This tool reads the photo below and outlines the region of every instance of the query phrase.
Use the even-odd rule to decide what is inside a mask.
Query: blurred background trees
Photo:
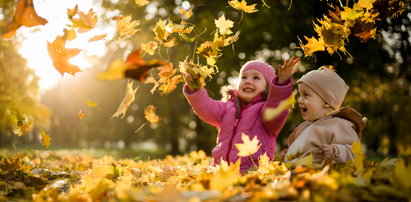
[[[152,30],[158,19],[168,19],[178,23],[180,19],[178,12],[184,3],[193,6],[193,15],[188,21],[195,25],[194,29],[200,43],[192,43],[177,39],[178,46],[168,49],[162,46],[162,55],[144,56],[146,60],[153,58],[169,60],[176,67],[179,61],[192,56],[196,46],[203,41],[212,39],[215,28],[214,20],[223,15],[235,22],[233,31],[241,31],[239,40],[231,47],[226,47],[217,63],[219,71],[211,80],[207,80],[207,88],[211,96],[216,99],[221,99],[220,88],[236,77],[242,64],[251,59],[259,59],[267,61],[275,67],[293,56],[303,57],[298,67],[300,71],[295,77],[294,82],[305,73],[324,65],[333,65],[350,87],[344,105],[353,107],[369,119],[362,140],[371,154],[379,153],[386,154],[411,153],[406,149],[411,146],[410,121],[411,107],[409,107],[411,70],[410,66],[411,58],[410,40],[411,26],[410,2],[405,0],[407,11],[392,19],[382,19],[378,25],[381,31],[379,37],[362,44],[357,38],[351,37],[347,43],[346,49],[352,56],[318,52],[312,57],[304,57],[303,52],[299,47],[298,38],[310,37],[314,35],[313,22],[327,14],[328,4],[338,4],[340,1],[320,1],[316,0],[294,1],[283,0],[266,2],[270,8],[262,6],[262,1],[249,1],[248,4],[257,3],[258,12],[247,14],[233,9],[224,1],[211,0],[207,1],[168,1],[154,0],[145,7],[136,7],[134,1],[116,1],[102,0],[101,5],[109,11],[114,11],[124,16],[131,15],[133,19],[140,20],[139,32],[120,46],[113,40],[107,42],[108,54],[100,62],[42,94],[40,99],[37,91],[36,78],[32,71],[24,66],[24,61],[16,51],[17,44],[12,41],[1,41],[0,64],[1,72],[0,79],[1,145],[6,146],[13,142],[28,145],[38,143],[13,135],[10,126],[13,115],[9,110],[17,107],[6,100],[12,91],[12,101],[17,102],[24,97],[30,97],[32,105],[23,105],[30,109],[39,108],[42,102],[53,114],[37,118],[50,121],[49,127],[44,124],[36,127],[46,127],[52,138],[52,147],[118,147],[135,148],[144,147],[142,142],[154,143],[165,153],[177,154],[200,149],[210,154],[214,146],[217,133],[216,129],[204,123],[195,116],[181,92],[182,84],[170,94],[161,95],[157,92],[150,94],[152,85],[135,82],[134,87],[139,86],[135,101],[129,108],[124,118],[111,118],[125,94],[126,79],[118,81],[103,81],[96,79],[96,74],[105,70],[110,61],[123,57],[154,37]],[[287,136],[302,120],[297,106],[291,112],[288,121],[278,137],[278,148],[284,147]],[[136,129],[146,122],[143,112],[145,107],[150,104],[156,106],[158,114],[163,119],[157,124],[148,124],[136,133]],[[0,25],[0,31],[12,14],[13,2],[2,0],[0,13],[4,16]],[[85,118],[81,119],[75,115],[82,109],[86,112]],[[92,108],[87,106],[88,100],[98,103],[97,107]],[[14,80],[9,82],[12,73],[20,76]],[[38,130],[34,129],[31,133],[35,135]],[[202,58],[198,58],[201,62],[205,63]],[[23,110],[22,113],[31,114]]]

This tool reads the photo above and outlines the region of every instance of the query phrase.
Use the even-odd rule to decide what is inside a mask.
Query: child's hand
[[[199,89],[195,87],[198,86],[195,82],[193,78],[190,74],[186,73],[185,73],[183,77],[184,77],[184,80],[188,87],[191,92],[195,92],[195,91]]]
[[[322,146],[321,152],[323,156],[324,159],[332,159],[332,158],[334,154],[334,150],[333,146],[327,144],[323,144],[323,148]]]
[[[300,58],[295,58],[294,56],[288,61],[289,60],[285,60],[283,65],[279,65],[278,67],[278,71],[279,83],[283,83],[291,77],[294,73],[298,71],[297,69],[293,68],[295,64],[299,62],[300,60]]]

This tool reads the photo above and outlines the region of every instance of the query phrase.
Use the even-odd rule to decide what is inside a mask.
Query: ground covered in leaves
[[[239,163],[230,165],[223,163],[215,167],[211,167],[211,158],[201,151],[195,152],[181,156],[168,156],[162,159],[150,160],[126,159],[116,159],[112,156],[96,157],[85,155],[44,151],[38,152],[34,151],[10,155],[0,154],[0,201],[150,201],[270,201],[274,200],[325,201],[411,201],[411,158],[388,158],[380,162],[363,161],[361,167],[352,162],[343,166],[313,165],[309,166],[299,165],[286,165],[279,161],[269,161],[263,155],[260,161],[260,166],[245,173],[239,173]]]

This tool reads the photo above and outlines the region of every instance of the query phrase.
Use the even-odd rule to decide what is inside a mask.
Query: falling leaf
[[[143,43],[141,46],[142,49],[150,55],[153,55],[155,50],[158,48],[158,43],[154,41],[150,41],[146,43]]]
[[[78,32],[81,33],[87,32],[94,28],[97,22],[97,18],[96,14],[93,10],[91,8],[87,14],[83,12],[77,12],[77,14],[79,17],[79,18],[69,17],[70,20],[73,24],[69,27],[78,28]]]
[[[135,4],[140,7],[142,7],[150,3],[149,2],[148,0],[135,0]]]
[[[187,73],[191,75],[193,78],[195,84],[196,84],[195,88],[198,87],[205,86],[205,79],[208,77],[212,78],[211,77],[211,75],[215,73],[215,72],[214,68],[205,66],[206,65],[197,64],[191,61],[188,61],[187,59],[184,61],[179,63],[179,71],[183,73]]]
[[[97,105],[98,104],[92,101],[88,100],[87,103],[89,107],[96,107]]]
[[[64,38],[69,41],[71,41],[75,39],[76,37],[77,39],[77,35],[74,29],[69,29],[69,30],[67,29],[62,30],[64,31]]]
[[[73,18],[77,13],[78,11],[78,7],[77,3],[73,9],[71,9],[67,8],[67,14],[69,19]]]
[[[192,12],[193,8],[192,6],[191,8],[190,8],[186,10],[181,8],[180,10],[180,14],[184,16],[185,16],[186,19],[192,18],[191,17],[193,14],[193,10]]]
[[[16,120],[17,129],[13,130],[13,133],[19,136],[21,136],[23,135],[32,128],[33,123],[30,120],[26,115],[19,112],[16,112],[15,116]]]
[[[116,29],[119,36],[122,40],[132,37],[138,30],[135,28],[140,24],[139,21],[133,20],[132,19],[130,15],[128,16],[121,16],[113,17],[112,19],[116,21]]]
[[[322,38],[318,39],[314,37],[309,38],[305,36],[304,36],[307,41],[308,42],[304,45],[300,40],[301,49],[302,48],[306,57],[308,56],[312,56],[314,52],[320,51],[324,51],[325,50],[324,41],[323,42]]]
[[[295,101],[295,94],[293,93],[292,92],[291,96],[284,100],[282,100],[276,108],[266,108],[264,112],[263,113],[263,117],[264,121],[269,121],[273,119],[279,115],[286,110],[287,110],[292,106],[294,105]]]
[[[171,37],[172,29],[169,25],[167,28],[166,22],[160,19],[156,24],[154,28],[153,27],[153,31],[155,34],[155,40],[156,40],[161,44],[167,47],[172,47],[176,45],[176,39],[175,37]]]
[[[135,100],[135,94],[137,91],[139,87],[135,87],[137,88],[133,89],[133,81],[128,81],[126,89],[126,94],[118,108],[114,115],[111,117],[117,117],[121,115],[122,113],[122,119],[125,115],[126,111],[131,103]]]
[[[156,123],[161,119],[156,115],[155,110],[156,108],[152,105],[148,105],[144,111],[144,113],[146,120],[150,122],[151,123]]]
[[[82,108],[77,114],[77,116],[81,119],[83,119],[84,118],[86,114],[84,110]]]
[[[41,139],[42,145],[46,148],[48,148],[51,143],[51,139],[50,136],[45,133],[44,130],[41,130],[40,135],[41,133]]]
[[[148,76],[148,71],[153,68],[159,67],[167,64],[167,62],[154,59],[148,61],[148,62],[144,61],[141,57],[141,49],[139,48],[133,52],[128,55],[126,60],[124,63],[121,59],[117,59],[113,61],[107,71],[99,74],[98,77],[99,79],[110,80],[116,80],[127,77],[130,78],[135,79],[141,82],[145,82],[145,81]]]
[[[216,27],[218,28],[220,34],[224,35],[228,35],[232,33],[233,32],[229,29],[233,27],[234,22],[230,20],[226,20],[224,15],[217,20],[215,20]]]
[[[33,0],[18,0],[15,5],[15,12],[13,18],[6,26],[1,37],[6,39],[14,36],[16,31],[22,26],[31,27],[40,25],[44,25],[49,22],[48,21],[37,14],[35,9],[34,8]]]
[[[120,59],[115,59],[110,65],[107,71],[105,72],[99,73],[97,77],[100,79],[105,80],[118,80],[124,78],[125,78],[124,72],[126,71],[128,65],[125,63]]]
[[[104,39],[107,35],[108,34],[100,34],[102,35],[97,35],[89,39],[88,42],[92,42],[97,41]]]
[[[64,73],[68,73],[73,75],[77,72],[81,71],[78,66],[69,63],[69,60],[73,57],[79,54],[81,50],[79,49],[67,49],[65,48],[66,40],[61,36],[57,36],[53,43],[47,42],[48,48],[48,53],[53,62],[53,64],[57,71],[61,73],[62,77]]]
[[[356,168],[356,173],[361,173],[363,171],[363,167],[364,153],[363,153],[361,144],[359,139],[353,143],[352,146],[351,150],[354,155],[354,160],[353,160],[355,168]]]
[[[240,3],[238,0],[232,0],[228,2],[230,6],[231,6],[235,9],[243,11],[247,13],[253,13],[259,11],[254,7],[258,4],[247,5],[247,4],[246,0],[242,0]]]
[[[124,73],[125,77],[135,79],[141,82],[144,82],[148,76],[148,71],[153,68],[159,67],[167,64],[167,62],[154,59],[148,61],[144,61],[141,56],[141,50],[140,48],[135,51],[129,54],[126,60],[127,68]]]
[[[260,142],[259,141],[256,135],[251,141],[249,137],[249,136],[243,133],[242,134],[241,138],[243,142],[242,144],[235,144],[236,148],[240,151],[239,152],[237,155],[241,157],[245,157],[250,156],[257,152],[261,146],[261,144],[259,145]]]

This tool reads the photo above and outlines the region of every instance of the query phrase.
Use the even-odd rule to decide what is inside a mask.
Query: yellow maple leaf
[[[40,135],[41,133],[41,139],[42,145],[46,148],[48,148],[51,143],[51,139],[50,136],[45,133],[44,130],[41,130]]]
[[[290,107],[294,105],[295,101],[295,94],[293,93],[292,92],[291,96],[284,100],[282,100],[276,108],[266,108],[264,112],[263,113],[263,119],[266,121],[272,120],[273,119],[279,115],[284,111],[289,109]]]
[[[373,3],[377,0],[359,0],[356,4],[355,2],[356,6],[357,6],[361,8],[370,9],[374,8],[373,7]]]
[[[176,45],[176,38],[174,37],[170,37],[173,29],[172,28],[172,23],[168,23],[170,24],[168,25],[165,23],[167,22],[160,19],[156,24],[154,28],[153,27],[153,31],[155,34],[155,40],[156,40],[161,44],[167,47],[172,47]]]
[[[225,190],[234,183],[238,181],[240,178],[240,169],[241,159],[240,159],[234,164],[227,165],[229,164],[226,161],[222,160],[221,161],[220,165],[217,166],[215,173],[211,176],[210,181],[210,190],[224,191]]]
[[[229,29],[233,27],[234,22],[230,20],[226,20],[224,15],[217,20],[215,20],[216,27],[218,28],[220,34],[223,35],[228,35],[232,33],[233,32]]]
[[[247,13],[253,13],[259,11],[254,7],[258,4],[247,5],[247,2],[244,0],[243,0],[240,2],[237,0],[232,0],[228,2],[230,6],[231,6],[235,9],[243,11]]]
[[[141,44],[141,48],[147,53],[150,55],[153,55],[155,50],[158,48],[158,43],[154,41],[149,41],[149,42]]]
[[[251,141],[249,137],[249,136],[243,133],[241,137],[241,138],[243,142],[242,144],[235,144],[236,148],[240,151],[239,152],[237,155],[241,157],[245,157],[250,156],[257,152],[261,146],[261,143],[259,146],[259,141],[256,135]]]
[[[288,168],[292,167],[293,166],[297,166],[301,165],[308,166],[312,166],[313,164],[313,155],[311,152],[309,155],[303,158],[301,158],[297,160],[290,163],[284,163],[284,165]]]
[[[152,105],[148,105],[144,111],[144,113],[146,120],[150,122],[151,123],[157,123],[160,119],[161,118],[157,116],[155,112],[156,107]]]
[[[197,86],[196,87],[206,86],[205,85],[205,79],[208,77],[212,78],[211,77],[211,75],[215,73],[215,71],[213,67],[210,67],[195,63],[186,59],[185,61],[181,62],[179,62],[179,70],[181,73],[185,73],[190,74],[193,78],[194,82]]]
[[[142,7],[150,3],[149,2],[148,0],[135,0],[135,4],[140,7]]]
[[[308,56],[312,56],[314,52],[320,51],[324,51],[325,49],[325,47],[323,39],[321,38],[318,39],[314,37],[309,38],[305,36],[304,36],[308,43],[304,44],[300,41],[301,48],[302,48],[306,57]]]
[[[117,117],[121,115],[122,113],[122,119],[125,115],[126,111],[131,103],[135,100],[135,94],[139,87],[135,87],[137,88],[133,89],[133,81],[128,81],[126,89],[126,94],[118,108],[114,115],[111,117]]]
[[[84,118],[86,114],[84,110],[82,108],[77,114],[77,116],[81,119],[83,119]]]
[[[64,32],[64,37],[69,41],[71,41],[75,39],[76,37],[77,39],[77,35],[75,30],[73,29],[68,29],[70,30],[65,29],[63,30]]]
[[[140,22],[136,20],[132,20],[131,16],[129,15],[127,16],[121,16],[113,17],[112,19],[116,21],[116,29],[118,34],[121,39],[125,39],[131,37],[138,31],[136,28],[140,23]]]
[[[97,15],[91,8],[87,14],[83,12],[77,12],[77,16],[78,14],[79,18],[73,18],[75,17],[70,18],[70,14],[69,17],[70,21],[74,24],[69,27],[78,28],[78,32],[83,33],[83,32],[87,32],[94,28],[97,22]]]

